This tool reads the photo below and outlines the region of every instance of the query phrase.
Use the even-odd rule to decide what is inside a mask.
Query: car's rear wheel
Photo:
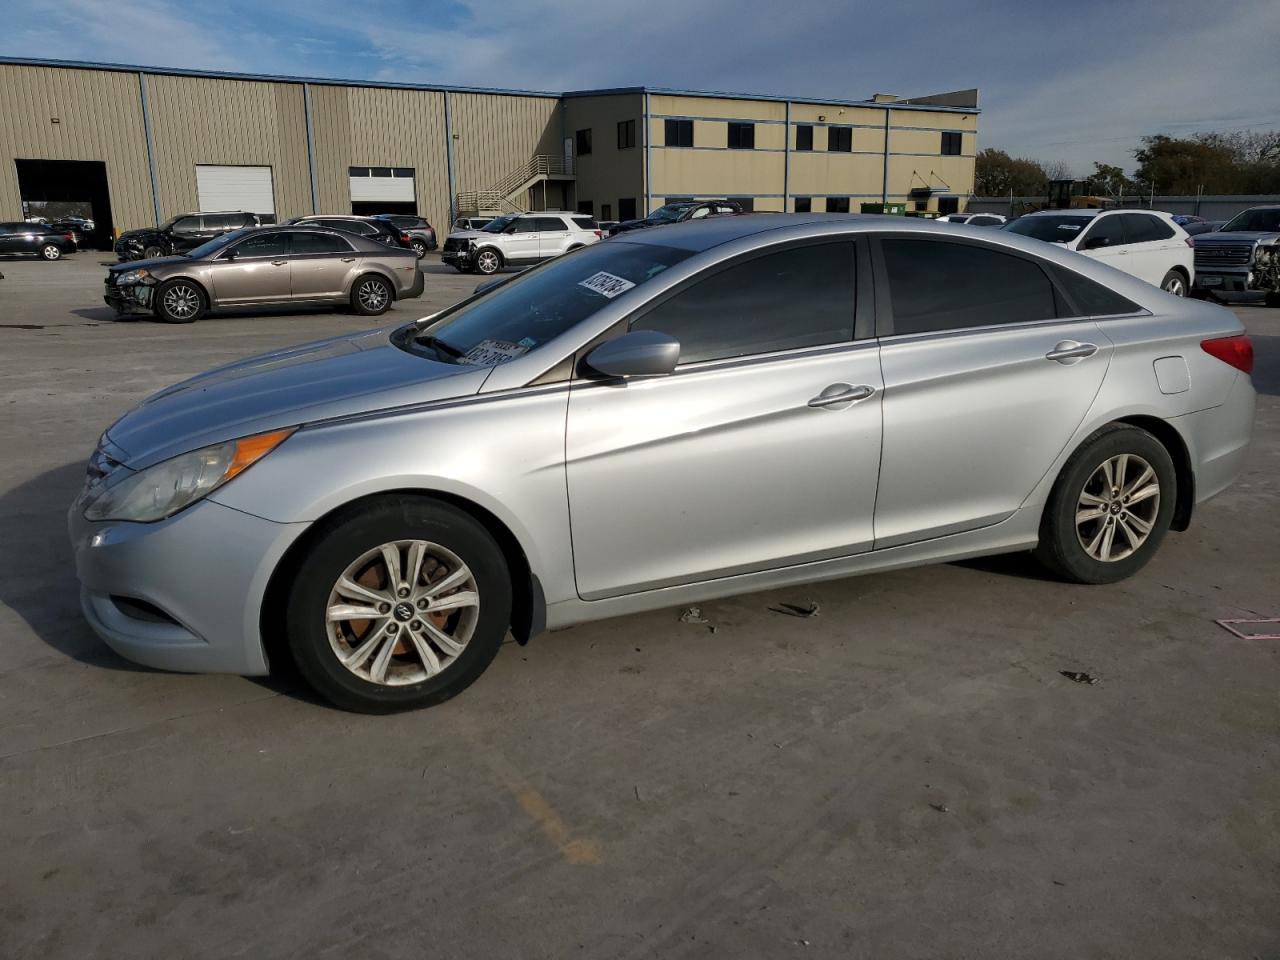
[[[424,257],[427,251],[427,246],[425,242],[419,239],[414,239],[411,244],[417,258],[420,259]]]
[[[474,267],[477,272],[486,275],[491,275],[497,272],[503,266],[503,258],[496,250],[486,249],[481,251],[476,255]]]
[[[343,709],[373,714],[432,705],[457,694],[477,679],[496,655],[510,623],[511,591],[508,569],[500,547],[482,524],[453,506],[421,498],[401,497],[379,500],[328,524],[301,564],[292,585],[286,609],[286,632],[291,653],[303,677],[321,694]]]
[[[1188,288],[1187,279],[1181,271],[1174,269],[1168,271],[1165,275],[1161,283],[1161,288],[1167,292],[1180,297],[1186,297],[1188,294]]]
[[[351,303],[353,310],[360,315],[377,316],[386,312],[392,303],[393,295],[391,284],[383,276],[367,275],[357,280],[352,290]]]
[[[191,281],[180,279],[168,281],[156,289],[154,309],[158,318],[168,323],[189,323],[198,320],[207,309],[207,300],[203,291]]]
[[[1067,581],[1095,584],[1114,582],[1131,576],[1152,558],[1170,525],[1176,500],[1176,471],[1168,451],[1152,434],[1136,427],[1114,423],[1094,433],[1067,461],[1056,482],[1042,518],[1037,557],[1052,571]]]
[[[165,256],[164,250],[160,246],[152,244],[144,248],[143,255],[143,259],[155,259]]]
[[[41,257],[47,261],[54,261],[59,260],[62,256],[62,252],[61,248],[54,244],[46,244],[41,249]]]

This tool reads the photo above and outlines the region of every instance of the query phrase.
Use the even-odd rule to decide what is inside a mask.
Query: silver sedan
[[[69,520],[85,614],[94,629],[123,656],[164,669],[262,674],[289,657],[317,690],[346,709],[381,712],[436,703],[464,689],[486,669],[509,630],[522,643],[545,629],[764,588],[981,555],[1030,550],[1056,575],[1083,584],[1114,582],[1142,569],[1170,530],[1187,530],[1197,505],[1232,483],[1246,456],[1254,410],[1251,343],[1230,311],[1176,296],[1085,257],[1012,234],[870,216],[778,215],[737,217],[636,232],[551,260],[416,323],[331,339],[218,368],[152,396],[104,432]]]

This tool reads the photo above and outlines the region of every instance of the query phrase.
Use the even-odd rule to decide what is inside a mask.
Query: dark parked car
[[[61,230],[47,223],[15,222],[0,223],[0,254],[33,254],[50,261],[57,260],[67,253],[75,252],[77,248],[75,239],[69,231]]]
[[[392,214],[378,214],[370,218],[388,223],[392,227],[408,235],[412,246],[419,259],[429,251],[437,249],[438,243],[435,230],[426,219],[414,215]]]
[[[142,228],[122,232],[114,245],[114,250],[121,262],[142,259],[150,259],[184,253],[228,232],[258,225],[259,219],[254,214],[241,211],[201,212],[179,214],[157,228]]]
[[[302,224],[323,226],[333,229],[355,234],[388,246],[406,249],[413,249],[412,239],[408,233],[382,219],[350,215],[307,215],[287,221],[289,225]]]
[[[111,266],[105,279],[104,300],[120,315],[150,315],[170,323],[194,322],[210,308],[318,304],[349,305],[358,315],[375,316],[385,312],[395,300],[416,297],[423,292],[424,277],[412,251],[375,242],[369,238],[310,225],[270,227],[240,230],[214,239],[184,255]]]
[[[609,236],[632,230],[717,216],[738,215],[744,212],[737,202],[718,199],[712,200],[670,202],[642,219],[623,221],[610,230]]]
[[[1194,236],[1199,234],[1219,231],[1225,225],[1226,221],[1218,220],[1211,221],[1203,220],[1198,220],[1194,222],[1182,224],[1183,228],[1187,234]]]

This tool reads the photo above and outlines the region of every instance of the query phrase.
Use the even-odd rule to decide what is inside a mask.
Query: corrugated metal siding
[[[14,159],[86,160],[105,161],[114,225],[123,229],[153,222],[148,165],[137,74],[5,65],[0,65],[0,219],[17,220],[23,215]],[[59,117],[59,124],[51,123],[51,117]]]
[[[155,141],[162,217],[198,208],[194,167],[198,164],[237,164],[272,166],[277,216],[281,219],[310,211],[310,189],[306,161],[306,141],[302,89],[296,85],[186,77],[149,76],[150,107]]]
[[[458,138],[454,141],[456,186],[459,191],[487,189],[536,154],[562,156],[563,150],[558,101],[553,98],[513,97],[477,94],[451,94],[453,132]]]
[[[312,86],[312,101],[318,183],[322,212],[351,212],[349,166],[413,167],[414,171],[417,210],[435,226],[443,239],[450,212],[442,94],[437,92],[350,87]]]

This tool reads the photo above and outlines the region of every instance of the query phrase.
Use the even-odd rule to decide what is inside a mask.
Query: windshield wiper
[[[441,356],[455,359],[460,358],[464,355],[463,351],[439,338],[429,334],[423,334],[415,337],[413,342],[432,348]]]

